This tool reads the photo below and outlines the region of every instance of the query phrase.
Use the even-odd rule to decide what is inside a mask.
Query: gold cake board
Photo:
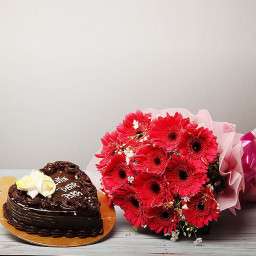
[[[43,246],[60,247],[70,247],[86,245],[96,243],[105,239],[109,236],[111,232],[115,225],[116,219],[116,215],[115,211],[113,207],[109,206],[107,198],[105,194],[99,191],[98,192],[98,197],[101,204],[100,210],[103,221],[103,227],[104,231],[103,234],[93,237],[80,238],[78,237],[71,238],[63,237],[44,237],[37,235],[27,233],[23,231],[18,230],[7,222],[3,215],[3,205],[6,201],[8,193],[8,190],[11,185],[15,183],[16,178],[11,176],[6,176],[4,177],[0,177],[0,222],[10,233],[16,237],[20,238],[20,239],[30,243]]]

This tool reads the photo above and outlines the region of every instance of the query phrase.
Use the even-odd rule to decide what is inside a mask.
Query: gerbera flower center
[[[197,209],[200,210],[204,210],[205,206],[203,202],[199,202],[197,205]]]
[[[200,151],[202,146],[200,140],[196,139],[192,141],[191,146],[193,151],[197,153]]]
[[[136,131],[136,135],[138,139],[142,138],[143,136],[143,132],[141,131]]]
[[[151,184],[151,188],[152,192],[157,193],[161,192],[160,191],[160,187],[158,183],[155,182]]]
[[[160,165],[161,163],[161,159],[159,157],[155,157],[154,160],[155,165]]]
[[[168,139],[172,141],[176,139],[177,138],[177,134],[174,132],[170,132],[168,135]]]
[[[171,215],[169,211],[163,211],[162,213],[161,211],[160,217],[163,219],[168,219],[172,216]]]
[[[119,176],[121,179],[125,179],[126,177],[126,172],[122,169],[120,169],[119,172]]]
[[[186,180],[188,177],[187,171],[182,169],[180,170],[179,171],[179,178],[182,180]]]
[[[131,197],[130,200],[131,204],[136,208],[139,208],[139,202],[135,197]]]

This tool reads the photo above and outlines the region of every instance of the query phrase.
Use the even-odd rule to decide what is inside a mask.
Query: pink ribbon
[[[246,201],[252,202],[256,202],[256,137],[255,130],[245,134],[241,137],[241,141],[243,149],[242,164],[244,173],[245,185],[245,191],[243,195],[243,199]]]

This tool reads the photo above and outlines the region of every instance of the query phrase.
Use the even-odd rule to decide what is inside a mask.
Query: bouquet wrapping
[[[236,132],[235,124],[213,121],[207,110],[201,110],[195,115],[185,109],[167,109],[161,110],[148,109],[128,114],[114,131],[106,133],[102,139],[102,147],[100,153],[96,154],[99,159],[97,167],[101,174],[102,189],[109,197],[111,203],[118,206],[124,211],[124,215],[130,224],[136,228],[148,229],[158,234],[169,236],[175,241],[180,235],[188,237],[196,237],[209,227],[212,222],[217,221],[223,211],[229,209],[232,213],[241,208],[241,201],[256,201],[256,139],[253,131],[243,135]]]

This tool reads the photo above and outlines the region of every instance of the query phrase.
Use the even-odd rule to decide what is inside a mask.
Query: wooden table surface
[[[124,219],[120,210],[117,208],[117,221],[116,226],[111,236],[106,240],[97,244],[86,246],[71,248],[53,248],[31,245],[17,239],[11,235],[0,225],[0,255],[7,255],[59,255],[123,255],[183,255],[256,255],[256,205],[248,205],[244,210],[237,213],[237,216],[234,216],[229,213],[224,214],[218,223],[212,228],[211,233],[204,238],[202,246],[195,246],[191,240],[183,240],[175,242],[157,236],[135,232]],[[30,172],[30,170],[0,170],[0,176],[13,176],[20,177]],[[98,180],[98,175],[93,173],[88,174],[96,184]]]

